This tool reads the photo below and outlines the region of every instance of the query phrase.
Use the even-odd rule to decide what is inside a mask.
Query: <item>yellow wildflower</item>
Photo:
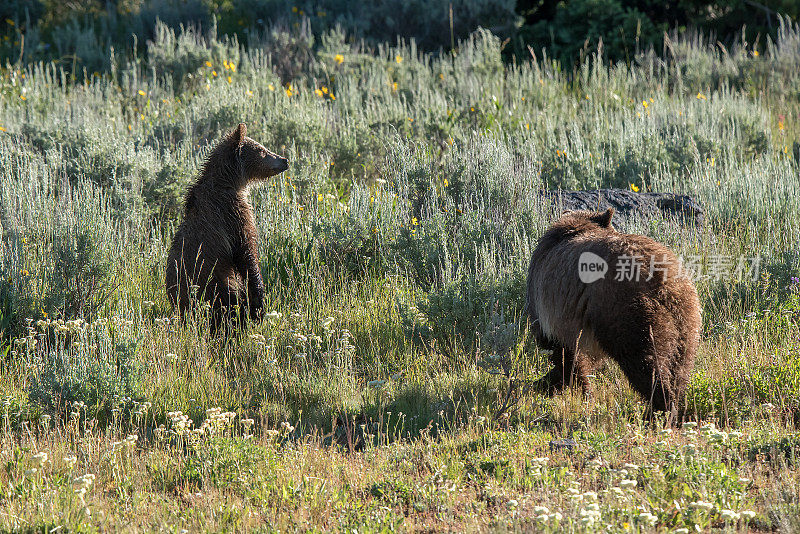
[[[323,94],[327,94],[328,92],[328,88],[326,86],[322,86],[324,87],[321,87],[321,90]]]
[[[319,97],[323,97],[323,93],[321,89],[317,89],[313,92]]]
[[[704,93],[698,92],[696,96],[697,99],[701,100],[705,100],[707,99],[705,95],[703,94]]]
[[[632,183],[630,184],[630,188],[633,192],[637,192],[639,191],[639,187]]]
[[[395,59],[396,63],[401,64],[403,60],[402,56],[398,55],[396,55]]]
[[[336,54],[334,58],[334,61],[338,64],[342,64],[344,60],[344,58],[342,54]]]
[[[212,67],[212,63],[210,61],[206,61],[205,64],[208,68]]]
[[[274,91],[275,89],[274,85],[269,83],[268,88],[270,91]]]
[[[145,91],[141,90],[139,90],[138,93],[140,96],[144,96],[146,95]]]

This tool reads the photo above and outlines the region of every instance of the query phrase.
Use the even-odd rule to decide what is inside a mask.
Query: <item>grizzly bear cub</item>
[[[256,319],[262,316],[265,291],[259,264],[257,241],[258,237],[252,210],[248,200],[248,189],[252,183],[264,180],[288,169],[288,160],[276,155],[246,135],[246,125],[240,124],[211,151],[196,181],[190,188],[185,198],[184,218],[174,237],[168,257],[166,276],[166,287],[173,309],[177,308],[183,317],[193,298],[208,302],[212,308],[212,331],[216,331],[222,321]]]
[[[650,404],[652,410],[669,412],[671,418],[680,417],[685,390],[698,348],[701,328],[701,309],[694,284],[673,253],[664,246],[647,237],[617,232],[611,224],[613,208],[603,212],[575,211],[566,213],[544,233],[532,255],[527,282],[527,306],[533,336],[540,346],[553,351],[550,357],[554,368],[535,385],[552,393],[575,381],[585,387],[588,375],[602,358],[609,357],[617,362],[635,390]]]

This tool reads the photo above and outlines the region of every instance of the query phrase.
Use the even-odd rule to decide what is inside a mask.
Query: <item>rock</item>
[[[573,451],[576,446],[577,446],[577,442],[573,439],[556,439],[549,442],[551,452],[562,450],[569,452]]]
[[[697,200],[690,196],[671,193],[640,193],[623,189],[602,189],[585,191],[543,191],[542,195],[551,200],[566,211],[577,210],[604,210],[611,206],[615,211],[613,224],[617,225],[623,222],[634,214],[644,217],[654,217],[658,216],[675,219],[686,224],[702,225],[704,221],[704,209]]]

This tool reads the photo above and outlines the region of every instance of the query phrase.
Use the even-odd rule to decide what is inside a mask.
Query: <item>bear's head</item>
[[[604,211],[593,211],[579,210],[566,212],[553,224],[551,228],[567,235],[573,235],[579,233],[596,231],[606,229],[615,230],[611,223],[613,218],[614,212],[614,208],[609,208]]]
[[[211,180],[219,187],[230,187],[237,190],[244,189],[251,183],[265,180],[288,169],[288,160],[271,152],[258,142],[247,136],[247,129],[245,124],[241,123],[212,150],[207,159],[202,179]]]
[[[235,153],[242,171],[242,175],[248,182],[267,179],[288,169],[288,160],[269,151],[262,145],[246,135],[247,131],[245,124],[241,123],[230,133],[231,143],[236,145]]]

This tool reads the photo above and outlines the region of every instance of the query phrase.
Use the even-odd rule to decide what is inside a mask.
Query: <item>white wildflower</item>
[[[700,500],[698,501],[694,501],[689,504],[689,507],[697,510],[710,511],[714,508],[714,505],[709,502]]]
[[[69,455],[71,456],[65,456],[63,457],[63,461],[69,470],[73,469],[77,462],[77,456],[73,455]]]
[[[726,509],[720,510],[720,516],[724,521],[729,522],[737,521],[741,515],[732,510]]]
[[[648,526],[654,526],[658,520],[657,516],[650,513],[645,512],[639,514],[636,518],[638,522],[642,523]]]

